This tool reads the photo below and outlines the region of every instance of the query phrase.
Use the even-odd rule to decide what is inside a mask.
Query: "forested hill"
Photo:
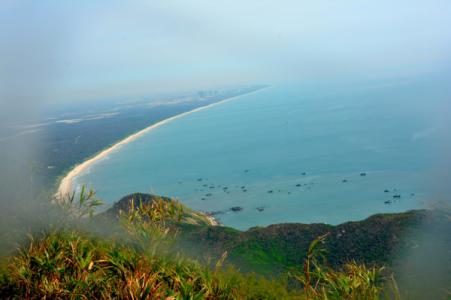
[[[260,228],[252,228],[244,232],[225,227],[199,227],[186,225],[183,236],[185,240],[184,248],[192,245],[194,254],[194,248],[203,245],[206,251],[212,251],[217,255],[227,250],[229,254],[229,259],[244,269],[266,273],[271,273],[301,266],[310,244],[316,237],[327,234],[325,247],[327,262],[333,266],[339,266],[349,261],[354,260],[368,264],[387,265],[393,264],[397,254],[402,253],[406,250],[421,249],[419,242],[414,238],[421,227],[431,216],[432,212],[416,210],[403,213],[374,215],[365,220],[356,222],[349,222],[336,226],[321,224],[278,224]],[[451,228],[451,222],[440,216],[439,225],[449,232]]]
[[[193,224],[182,223],[179,238],[179,246],[182,251],[201,259],[215,258],[220,257],[226,250],[228,254],[228,261],[235,265],[239,265],[241,270],[255,271],[261,273],[271,274],[275,272],[281,272],[298,267],[302,264],[310,244],[317,237],[326,234],[326,251],[327,262],[333,266],[339,266],[351,260],[370,264],[387,265],[393,264],[397,254],[408,250],[421,249],[420,242],[415,237],[419,235],[418,231],[426,224],[434,222],[434,226],[442,227],[443,231],[451,229],[451,224],[445,215],[426,210],[413,210],[404,213],[386,214],[378,214],[361,221],[349,222],[335,226],[324,224],[303,224],[299,223],[277,224],[266,227],[255,227],[245,231],[240,231],[226,226],[210,226],[203,222]],[[131,198],[138,199],[137,195],[148,202],[154,196],[143,194],[135,194],[123,198],[106,213],[116,215],[120,209],[126,209]],[[449,241],[451,246],[451,237]]]

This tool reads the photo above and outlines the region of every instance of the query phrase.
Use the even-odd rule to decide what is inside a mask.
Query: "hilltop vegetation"
[[[311,242],[319,236],[328,235],[323,247],[327,252],[327,263],[334,267],[340,267],[352,260],[370,265],[391,265],[397,257],[397,253],[404,252],[421,246],[415,238],[422,227],[433,220],[441,227],[443,231],[451,231],[451,224],[446,215],[426,210],[414,210],[402,213],[384,214],[378,214],[361,221],[343,223],[336,226],[319,223],[315,224],[303,224],[299,223],[277,224],[264,227],[253,227],[246,231],[241,231],[225,226],[203,226],[211,224],[209,219],[203,214],[182,206],[184,211],[183,221],[177,224],[179,233],[175,247],[197,259],[205,259],[205,253],[215,259],[219,259],[226,250],[228,255],[227,262],[240,266],[240,270],[256,272],[267,275],[283,273],[302,264]],[[133,199],[134,207],[139,203],[149,204],[156,199],[171,201],[169,198],[137,193],[124,197],[100,216],[114,219],[118,217],[120,211],[128,211]]]
[[[270,273],[286,271],[290,268],[300,265],[305,257],[299,253],[306,253],[311,242],[318,236],[328,234],[325,245],[328,255],[328,263],[335,267],[341,266],[350,260],[355,260],[363,263],[380,265],[393,263],[393,255],[405,249],[418,246],[414,241],[406,237],[408,232],[417,229],[431,215],[426,211],[411,211],[403,213],[374,215],[365,220],[356,222],[349,222],[336,226],[321,224],[281,224],[252,228],[244,232],[225,227],[200,227],[185,225],[183,237],[185,242],[184,247],[204,245],[205,249],[214,249],[217,255],[225,250],[229,252],[231,260],[245,269],[261,272]],[[444,221],[443,226],[451,226]]]
[[[393,242],[393,237],[425,217],[427,212],[412,212],[394,215],[380,215],[361,222],[353,222],[334,227],[321,224],[284,224],[252,229],[242,232],[230,228],[210,225],[208,218],[183,206],[179,202],[154,196],[138,194],[124,198],[110,210],[100,215],[92,216],[93,208],[99,204],[92,193],[83,191],[78,201],[73,198],[61,205],[61,213],[76,219],[82,226],[74,228],[73,223],[65,222],[51,226],[42,232],[33,234],[28,242],[20,246],[18,251],[1,262],[0,295],[2,299],[22,298],[83,299],[255,299],[396,299],[401,297],[391,273],[378,262],[387,261],[383,254],[387,249],[385,243]],[[379,250],[372,254],[360,253],[365,249],[369,251]],[[372,245],[375,241],[383,242],[379,246]],[[375,227],[385,227],[385,233]],[[264,269],[266,276],[261,276]]]

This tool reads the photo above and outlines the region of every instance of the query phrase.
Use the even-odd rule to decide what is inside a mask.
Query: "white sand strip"
[[[110,147],[102,151],[95,156],[74,167],[61,181],[58,188],[57,192],[55,196],[57,200],[63,199],[72,193],[72,183],[74,178],[79,175],[90,166],[96,162],[107,156],[114,151],[119,149],[122,146],[137,139],[147,133],[159,127],[172,121],[193,113],[213,107],[213,106],[228,102],[234,99],[261,91],[267,88],[263,88],[258,90],[244,94],[224,99],[214,103],[204,106],[196,108],[190,111],[185,112],[171,117],[158,122],[129,136]]]

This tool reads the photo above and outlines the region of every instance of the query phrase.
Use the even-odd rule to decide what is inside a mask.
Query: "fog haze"
[[[151,92],[259,82],[270,83],[294,81],[415,76],[449,69],[451,3],[447,1],[350,1],[342,2],[320,1],[122,1],[5,1],[0,8],[2,45],[0,52],[2,59],[1,78],[6,87],[8,98],[22,97],[53,101],[80,101],[112,96],[127,96]],[[23,95],[23,86],[39,89],[33,96]]]

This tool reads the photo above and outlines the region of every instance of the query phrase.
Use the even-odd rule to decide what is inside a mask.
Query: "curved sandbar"
[[[202,106],[194,109],[171,117],[158,122],[147,127],[129,136],[110,147],[102,151],[93,157],[76,166],[61,180],[57,191],[55,196],[57,200],[63,199],[72,193],[72,183],[74,178],[80,174],[95,162],[100,160],[119,148],[124,145],[163,125],[172,121],[193,113],[227,102],[240,97],[261,91],[267,88],[266,87],[251,92],[228,98],[226,98],[217,102]]]

